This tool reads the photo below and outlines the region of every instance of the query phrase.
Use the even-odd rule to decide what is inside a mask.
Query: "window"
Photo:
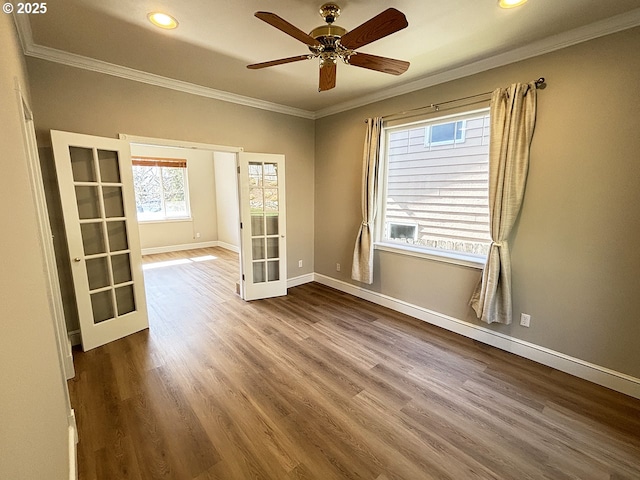
[[[185,159],[169,159],[132,157],[134,187],[136,200],[137,216],[139,221],[153,221],[189,218],[190,214],[188,197],[187,176],[187,164]]]
[[[450,122],[431,125],[425,127],[425,146],[432,146],[452,144],[455,142],[464,142],[465,120]]]
[[[412,252],[416,249],[441,256],[486,256],[490,241],[488,195],[489,114],[487,109],[401,125],[385,127],[383,157],[385,186],[382,201],[381,223],[378,227],[378,239],[384,244],[405,248],[410,245]]]
[[[393,223],[391,222],[387,222],[387,238],[393,240],[406,241],[410,243],[414,243],[417,237],[417,225]]]

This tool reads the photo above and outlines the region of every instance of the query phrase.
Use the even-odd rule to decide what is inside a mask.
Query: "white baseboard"
[[[72,409],[68,418],[68,432],[69,476],[69,480],[78,480],[77,461],[77,446],[78,440],[77,431],[77,427],[74,410]]]
[[[71,344],[73,346],[81,345],[81,334],[80,329],[68,332],[68,337]]]
[[[66,379],[68,380],[75,377],[75,370],[73,360],[72,346],[74,346],[69,335],[67,338],[68,346],[64,360],[64,367]]]
[[[314,275],[315,274],[311,273],[309,274],[301,275],[299,276],[287,279],[287,288],[291,288],[297,286],[307,283],[313,282],[314,280]]]
[[[534,344],[476,325],[405,302],[386,295],[371,291],[355,285],[320,274],[316,273],[312,276],[316,282],[402,313],[467,337],[537,362],[636,398],[640,399],[640,379]]]
[[[218,241],[216,246],[232,251],[236,253],[239,253],[240,251],[239,247],[222,241]]]
[[[145,255],[161,253],[165,253],[177,251],[189,250],[202,248],[215,247],[219,246],[219,241],[209,241],[207,242],[201,242],[195,243],[154,247],[145,248],[141,249],[142,255]]]

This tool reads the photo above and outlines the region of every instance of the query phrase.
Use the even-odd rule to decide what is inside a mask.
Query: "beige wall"
[[[52,319],[49,312],[44,264],[36,219],[37,215],[32,196],[21,126],[21,119],[16,88],[16,80],[24,93],[28,93],[28,86],[21,54],[11,15],[0,15],[0,125],[0,142],[3,186],[0,190],[0,223],[3,227],[3,233],[0,237],[0,304],[2,308],[0,327],[0,479],[68,479],[68,435],[65,384],[59,361]]]
[[[286,158],[287,189],[288,241],[288,276],[292,277],[313,272],[313,202],[314,125],[313,121],[201,97],[35,59],[29,58],[27,62],[34,104],[34,112],[40,144],[49,144],[49,130],[54,129],[115,138],[119,133],[241,147],[250,152],[275,153],[284,154]],[[304,267],[300,269],[296,266],[301,258]]]
[[[365,117],[389,114],[486,91],[515,82],[526,82],[545,76],[549,87],[539,92],[538,120],[532,147],[530,174],[522,212],[512,237],[514,305],[514,316],[524,312],[532,315],[531,328],[520,327],[517,321],[513,325],[489,327],[505,334],[640,378],[640,323],[637,316],[640,309],[640,143],[640,95],[636,94],[640,77],[640,28],[636,28],[549,54],[318,120],[316,124],[315,190],[315,272],[349,282],[353,246],[360,221],[360,191]],[[369,289],[479,325],[466,303],[481,273],[476,269],[377,251],[375,257],[375,283]],[[336,272],[335,264],[342,263],[342,272]]]
[[[131,148],[131,156],[146,156],[160,158],[181,158],[187,160],[188,186],[191,218],[188,220],[139,223],[140,240],[142,249],[159,247],[180,246],[218,240],[216,196],[216,184],[213,155],[211,151],[180,148],[172,148],[133,144]]]
[[[227,152],[215,152],[214,157],[216,180],[216,197],[218,226],[218,240],[226,246],[239,248],[240,244],[239,213],[236,165],[236,154]]]

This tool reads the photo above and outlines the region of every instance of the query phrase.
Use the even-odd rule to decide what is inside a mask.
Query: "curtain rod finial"
[[[535,82],[536,88],[538,89],[542,89],[546,88],[546,81],[544,77],[539,77]]]

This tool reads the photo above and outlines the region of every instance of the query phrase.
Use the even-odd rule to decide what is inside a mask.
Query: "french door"
[[[243,299],[250,300],[287,295],[286,237],[285,170],[285,159],[283,155],[249,153],[244,152],[238,154],[240,197],[241,244],[242,294]]]
[[[77,305],[83,349],[88,350],[147,328],[148,323],[134,193],[129,145],[127,141],[51,130],[51,135]]]

